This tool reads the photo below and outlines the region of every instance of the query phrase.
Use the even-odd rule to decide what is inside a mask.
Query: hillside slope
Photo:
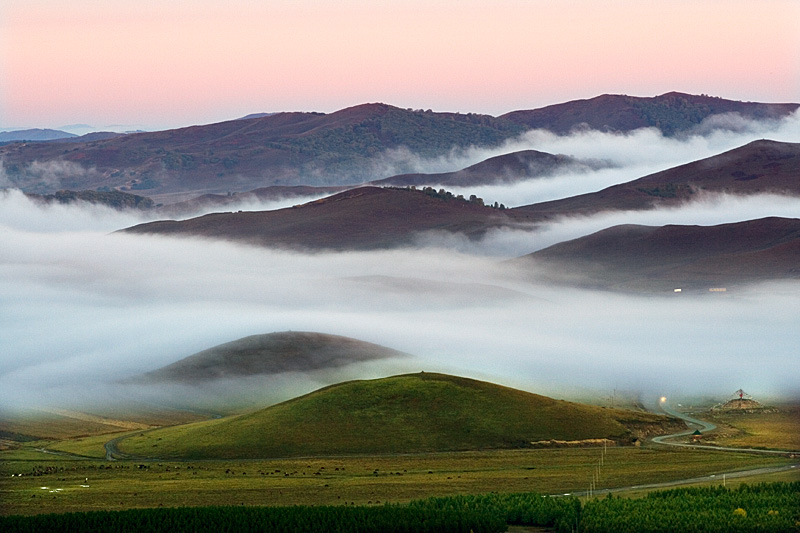
[[[624,210],[640,210],[663,206],[675,206],[699,197],[704,193],[720,193],[740,195],[747,195],[767,193],[800,196],[800,143],[788,143],[766,140],[759,140],[720,154],[666,170],[625,183],[609,187],[597,192],[519,207],[512,209],[514,217],[533,222],[538,222],[563,216],[588,215],[603,211]]]
[[[469,167],[453,172],[426,174],[422,173],[398,175],[372,182],[377,185],[412,186],[436,185],[455,186],[470,186],[509,183],[534,178],[548,176],[561,171],[572,170],[586,170],[600,166],[598,162],[583,162],[569,156],[551,154],[534,150],[526,150],[501,155],[487,159]]]
[[[485,115],[413,111],[382,104],[364,104],[331,113],[284,113],[164,131],[141,133],[68,145],[46,143],[14,144],[0,147],[0,157],[10,184],[26,192],[49,193],[59,189],[94,189],[102,187],[137,191],[152,196],[178,192],[190,192],[195,194],[250,190],[271,185],[347,185],[371,180],[385,167],[383,157],[387,151],[401,148],[409,150],[418,157],[440,157],[454,149],[475,146],[496,146],[524,130],[524,126]],[[402,170],[402,158],[396,161]],[[50,170],[45,177],[41,169]]]
[[[569,440],[607,438],[629,444],[639,431],[650,432],[662,430],[675,422],[660,415],[603,408],[562,401],[485,382],[441,374],[420,373],[373,380],[347,382],[327,387],[298,398],[245,415],[149,432],[123,441],[120,449],[125,453],[163,458],[251,458],[350,454],[402,453],[530,447],[533,441],[552,439]]]
[[[726,127],[726,116],[731,113],[754,119],[779,119],[795,111],[799,104],[764,104],[677,93],[670,93],[652,98],[607,95],[530,110],[515,111],[499,117],[470,113],[448,113],[403,109],[380,103],[362,104],[331,113],[293,112],[255,115],[249,118],[163,131],[126,134],[95,133],[83,138],[71,138],[72,142],[14,142],[0,147],[0,161],[9,185],[30,193],[49,194],[61,189],[138,191],[163,204],[174,194],[223,194],[276,185],[350,185],[383,179],[388,175],[414,171],[407,159],[445,157],[455,149],[498,146],[531,128],[545,128],[561,134],[577,128],[623,131],[652,126],[669,135]]]
[[[412,245],[421,232],[438,231],[461,233],[471,238],[481,237],[489,228],[512,225],[515,221],[507,216],[507,210],[501,210],[454,198],[441,197],[418,190],[361,187],[296,207],[271,211],[228,213],[217,213],[181,221],[160,221],[138,225],[124,230],[129,233],[195,236],[232,240],[260,245],[308,249],[363,250]]]
[[[674,288],[708,289],[767,280],[800,279],[800,219],[771,218],[711,226],[691,226],[671,225],[660,227],[629,225],[616,226],[581,238],[557,244],[524,257],[517,262],[545,268],[548,276],[572,283],[576,282],[603,287],[667,290]]]
[[[199,352],[162,368],[146,373],[134,381],[145,383],[167,382],[198,383],[222,379],[297,371],[302,372],[343,366],[357,362],[394,357],[404,357],[408,354],[378,345],[346,337],[312,332],[287,331],[246,337]]]

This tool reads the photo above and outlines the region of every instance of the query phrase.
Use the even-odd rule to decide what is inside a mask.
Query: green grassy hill
[[[373,380],[347,382],[327,387],[295,399],[245,415],[147,432],[122,441],[119,450],[129,454],[162,458],[258,458],[319,455],[405,453],[529,447],[533,441],[553,439],[566,440],[607,438],[629,444],[639,431],[656,432],[673,423],[667,417],[638,412],[608,409],[558,400],[481,381],[433,373],[420,373]]]

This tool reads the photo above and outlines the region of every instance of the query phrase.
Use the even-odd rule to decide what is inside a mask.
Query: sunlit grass
[[[718,411],[703,415],[721,426],[721,430],[711,437],[720,445],[740,447],[765,448],[770,448],[796,451],[800,450],[800,406],[788,406],[773,412],[762,412],[756,411],[751,413]]]

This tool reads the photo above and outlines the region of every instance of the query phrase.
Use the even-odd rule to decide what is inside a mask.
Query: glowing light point
[[[662,403],[665,403],[667,399],[665,396],[663,396],[660,398],[660,402]]]

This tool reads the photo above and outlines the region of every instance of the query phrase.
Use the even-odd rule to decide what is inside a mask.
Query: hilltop
[[[342,336],[310,332],[287,331],[246,337],[201,351],[162,368],[147,373],[131,381],[142,383],[155,383],[172,382],[194,384],[221,379],[229,379],[293,371],[302,372],[343,366],[357,362],[395,357],[406,357],[408,354],[375,344]]]
[[[372,182],[377,185],[412,186],[434,185],[455,186],[470,186],[508,183],[546,176],[569,170],[577,171],[598,168],[602,163],[589,161],[585,162],[569,156],[551,154],[534,150],[525,150],[492,157],[463,169],[453,172],[427,174],[421,173],[398,175]]]
[[[694,95],[676,92],[671,92],[653,97],[638,97],[606,94],[591,99],[577,100],[530,110],[514,111],[500,117],[533,129],[546,129],[563,135],[577,129],[590,129],[614,132],[627,132],[640,128],[650,127],[659,129],[666,137],[697,131],[703,122],[717,115],[716,122],[705,122],[707,129],[726,128],[726,115],[735,114],[745,118],[757,120],[782,118],[796,111],[800,105],[795,103],[775,104],[736,101],[703,95]]]
[[[419,157],[438,157],[448,154],[452,149],[473,146],[496,146],[522,132],[524,126],[485,115],[414,111],[383,104],[363,104],[328,114],[289,112],[157,132],[138,133],[68,145],[47,143],[18,143],[0,147],[0,158],[4,161],[6,175],[12,184],[26,192],[47,193],[57,189],[93,189],[105,187],[157,196],[175,192],[214,193],[248,190],[273,185],[338,185],[360,183],[374,179],[384,166],[381,156],[394,149],[407,150]],[[71,168],[71,173],[56,173],[43,180],[40,169],[48,164]]]
[[[413,245],[421,233],[434,231],[460,233],[472,238],[478,238],[491,228],[515,225],[515,221],[507,216],[508,211],[485,206],[476,199],[472,201],[431,191],[372,187],[360,187],[299,206],[271,211],[227,213],[217,213],[181,221],[160,221],[142,224],[123,230],[130,233],[193,236],[225,239],[259,245],[305,249],[360,250],[387,248]]]
[[[145,194],[161,204],[175,194],[223,194],[277,185],[341,186],[369,182],[415,170],[411,160],[446,157],[456,151],[475,147],[496,148],[534,127],[561,133],[584,128],[624,132],[643,127],[658,127],[666,136],[736,126],[731,116],[771,120],[785,117],[797,110],[799,104],[774,104],[743,102],[671,92],[651,98],[609,94],[530,110],[515,111],[498,117],[472,113],[449,113],[404,109],[381,103],[362,104],[330,113],[306,112],[259,113],[242,119],[162,131],[125,134],[96,133],[81,137],[69,137],[70,142],[14,142],[0,147],[0,157],[9,185],[30,193],[49,194],[57,190],[110,189]]]
[[[621,444],[630,444],[641,434],[663,431],[676,423],[667,417],[646,413],[603,408],[558,400],[477,380],[440,374],[420,373],[373,380],[352,381],[330,386],[292,400],[244,415],[148,432],[122,441],[120,448],[124,453],[163,458],[252,458],[354,454],[403,453],[531,447],[533,442],[547,440],[611,439]]]
[[[634,225],[615,226],[581,238],[560,243],[520,258],[518,264],[544,268],[547,276],[560,281],[610,288],[634,288],[656,290],[687,288],[705,290],[758,281],[785,279],[800,279],[800,219],[770,218],[711,226],[668,225],[661,227]]]

